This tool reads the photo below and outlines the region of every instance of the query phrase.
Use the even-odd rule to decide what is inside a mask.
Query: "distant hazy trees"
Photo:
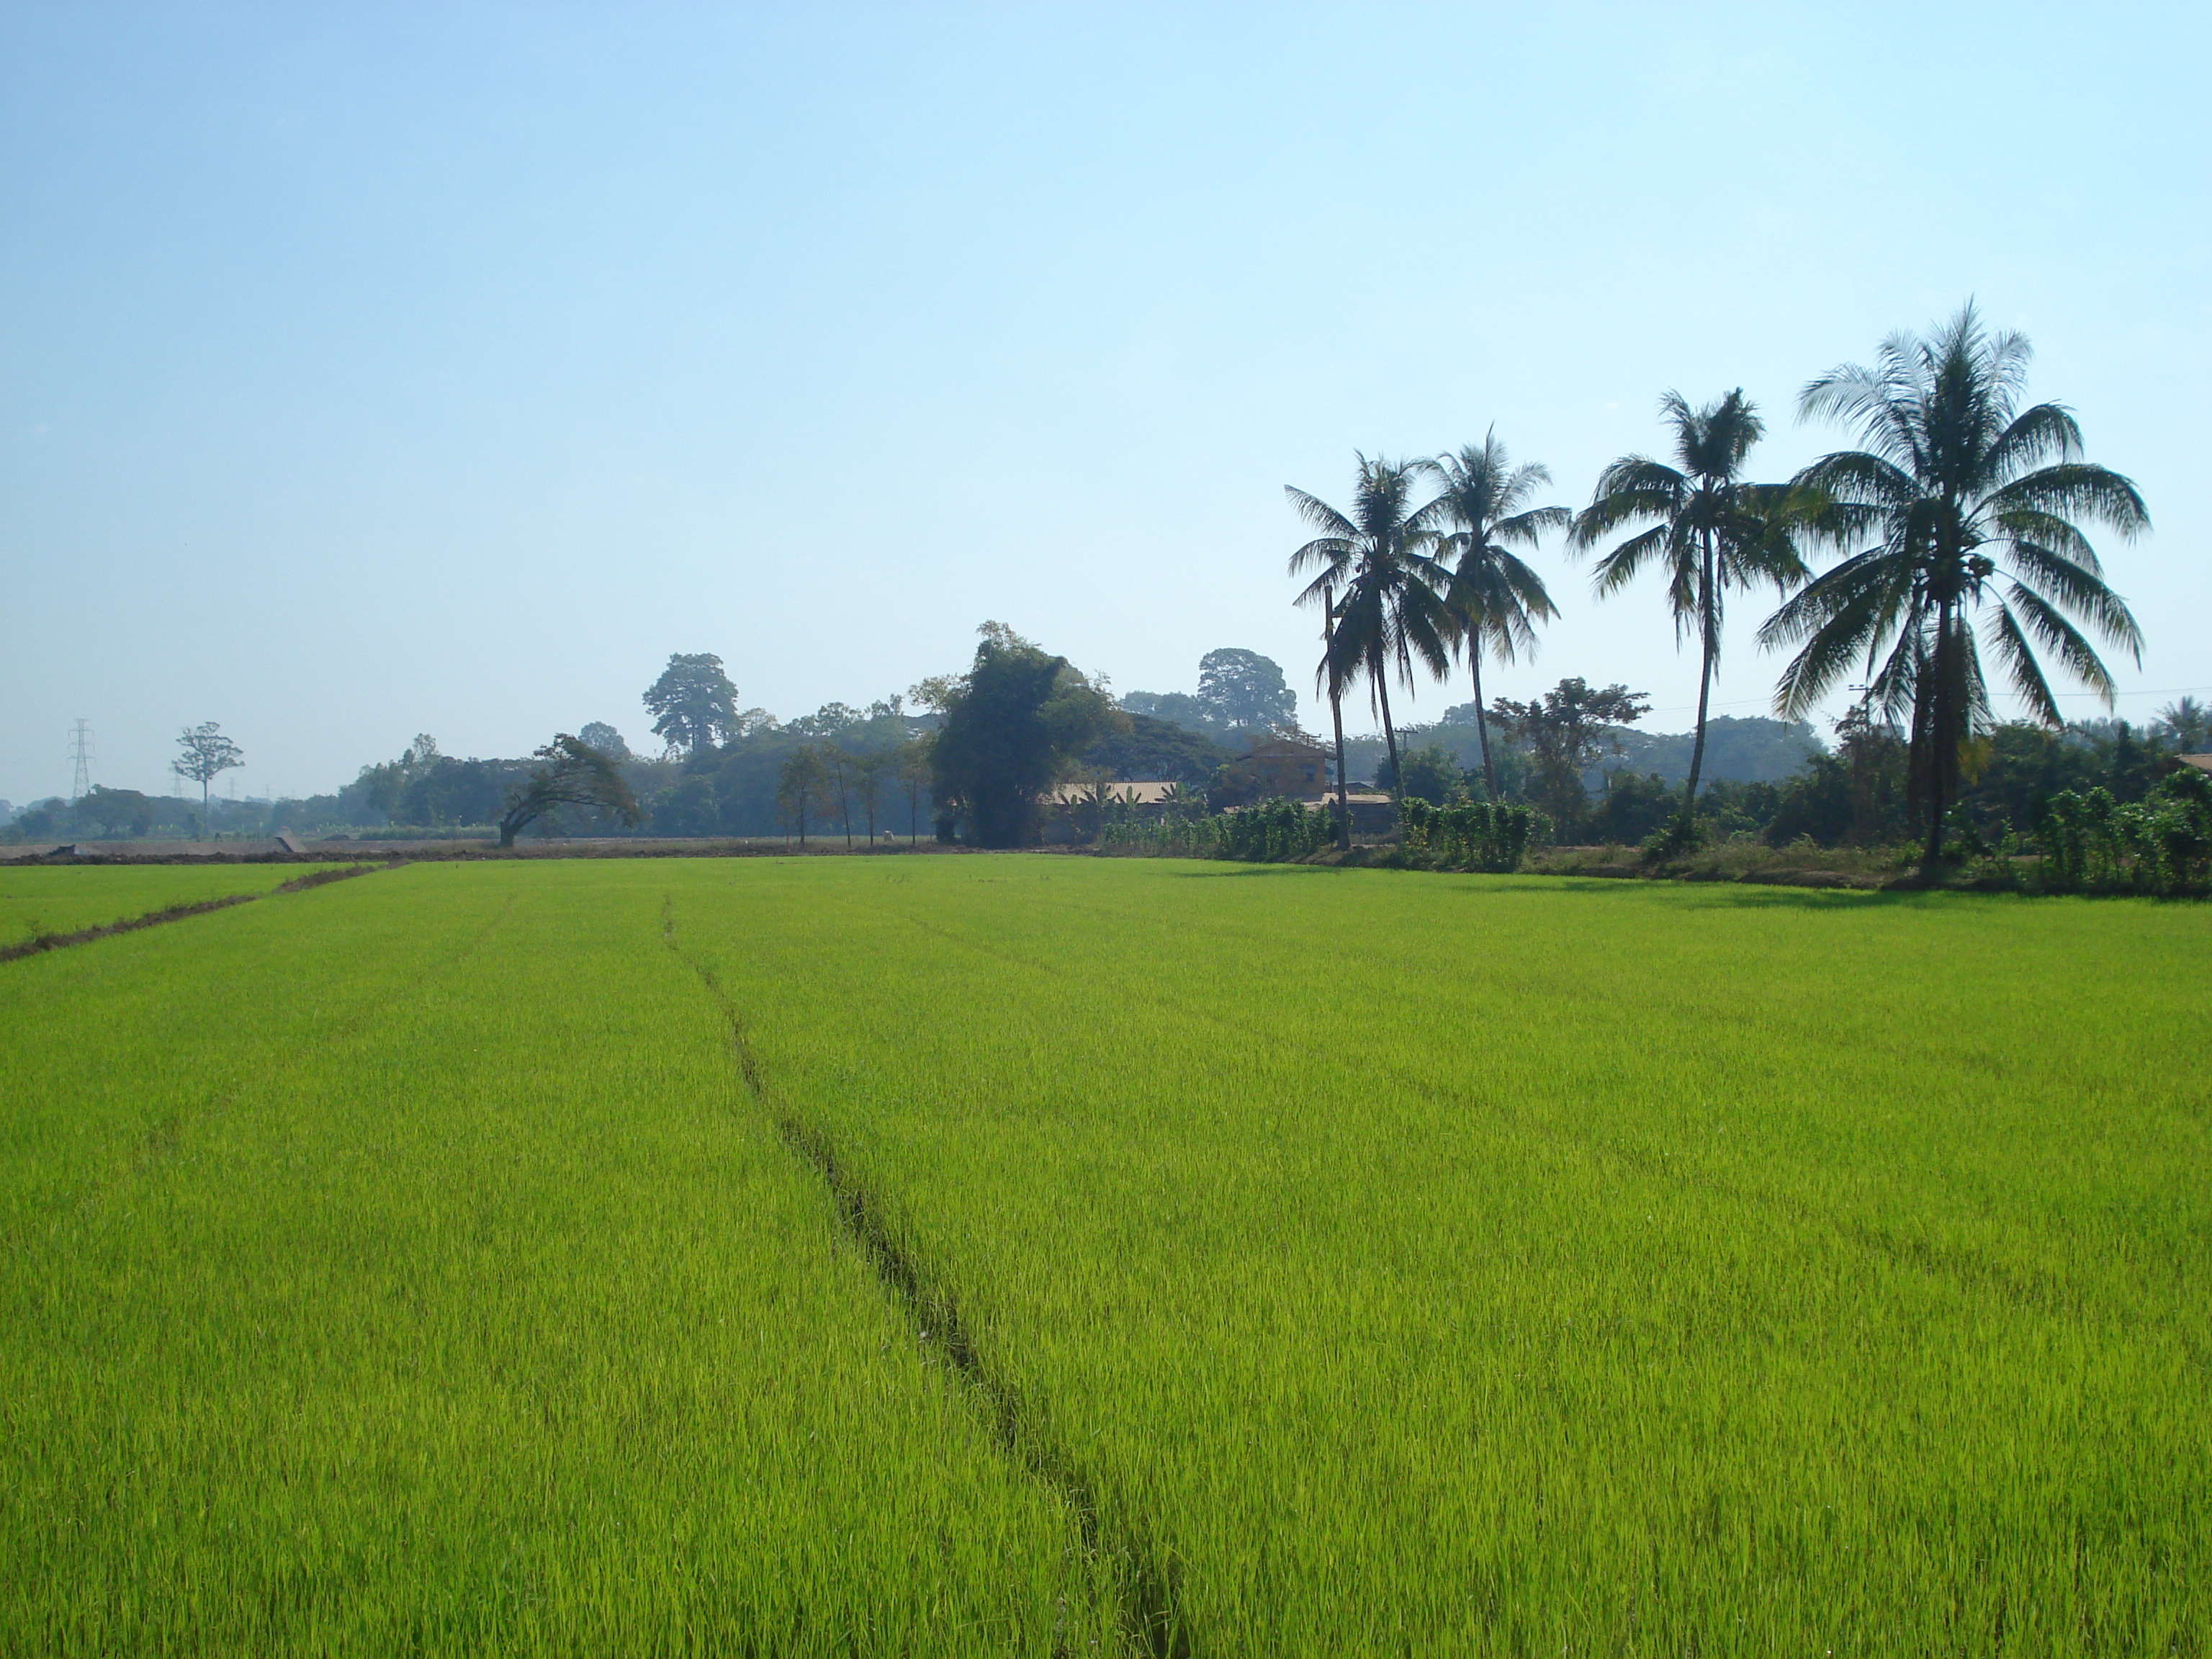
[[[580,740],[618,763],[632,759],[632,754],[618,730],[607,722],[595,721],[585,725],[577,734]]]
[[[149,834],[158,812],[156,804],[141,792],[96,785],[74,804],[73,817],[77,824],[88,827],[93,833],[142,838]]]
[[[2149,527],[2143,500],[2128,478],[2080,459],[2082,436],[2071,413],[2055,403],[2019,408],[2031,348],[2021,335],[1984,331],[1971,303],[1926,339],[1903,331],[1885,341],[1874,368],[1844,365],[1807,385],[1800,410],[1856,425],[1864,448],[1827,455],[1798,477],[1823,502],[1814,531],[1848,556],[1790,599],[1761,630],[1765,644],[1803,643],[1784,672],[1776,707],[1786,715],[1801,714],[1862,663],[1871,672],[1868,699],[1888,717],[1909,721],[1911,795],[1926,809],[1926,861],[1942,857],[1945,807],[1958,798],[1963,745],[1992,720],[1974,621],[1984,619],[1987,643],[2014,692],[2047,726],[2064,724],[2035,650],[2040,645],[2077,681],[2112,702],[2112,680],[2094,647],[2067,613],[2139,660],[2142,634],[2128,607],[2104,580],[2100,563],[2076,520],[2099,520],[2127,538]]]
[[[204,817],[210,782],[222,772],[244,765],[243,752],[238,744],[222,732],[219,724],[212,721],[183,730],[179,739],[179,754],[172,763],[172,771],[181,779],[200,785],[203,795],[202,810]]]
[[[2212,746],[2212,711],[2192,696],[2184,696],[2158,710],[2158,725],[2166,738],[2181,753],[2200,753]]]
[[[800,847],[806,845],[808,817],[822,803],[830,779],[822,757],[811,744],[795,749],[784,759],[777,772],[776,795],[778,805],[788,820],[795,823]]]
[[[712,653],[672,654],[660,676],[643,695],[643,702],[655,718],[652,729],[672,750],[683,750],[695,756],[741,734],[740,719],[736,708],[737,692],[725,673],[721,658]]]
[[[986,623],[978,630],[983,636],[967,675],[922,687],[942,710],[943,720],[931,749],[934,793],[940,811],[956,819],[963,838],[975,845],[1002,848],[1027,844],[1039,835],[1041,799],[1062,776],[1076,753],[1127,718],[1073,665],[997,623]]]
[[[641,814],[629,788],[611,757],[573,735],[562,732],[533,755],[541,763],[510,795],[498,824],[500,847],[510,848],[521,829],[565,805],[589,807],[607,812],[628,826],[635,826]]]
[[[1252,651],[1238,648],[1220,648],[1207,652],[1200,660],[1197,702],[1201,716],[1224,729],[1273,730],[1296,726],[1296,698],[1277,663]]]

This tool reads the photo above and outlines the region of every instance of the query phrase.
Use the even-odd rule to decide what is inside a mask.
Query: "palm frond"
[[[2015,693],[2028,705],[2032,713],[2047,726],[2057,728],[2065,722],[2032,647],[2011,609],[2001,604],[1997,606],[1990,645],[2006,667]]]
[[[1601,558],[1594,574],[1594,590],[1601,595],[1613,593],[1631,581],[1647,562],[1668,549],[1673,537],[1672,526],[1663,522],[1617,545]]]
[[[2027,410],[2015,417],[1990,446],[1987,465],[1990,477],[2000,482],[2049,460],[2069,461],[2080,453],[2083,447],[2081,431],[2070,410],[2056,403],[2044,403]]]
[[[2023,585],[2015,582],[2010,586],[2007,599],[2025,619],[2027,629],[2075,679],[2110,705],[2117,687],[2092,644],[2048,602]]]
[[[1358,535],[1358,528],[1340,510],[1304,491],[1285,484],[1285,492],[1291,504],[1304,520],[1323,532],[1325,538],[1352,539]]]
[[[2018,580],[2071,611],[2087,619],[2108,641],[2129,651],[2139,664],[2142,642],[2142,630],[2124,600],[2098,576],[2051,549],[2024,540],[2014,540],[2006,550]]]
[[[2084,517],[2106,524],[2128,539],[2149,529],[2150,520],[2140,492],[2130,480],[2105,467],[2087,463],[2070,462],[2044,468],[2014,480],[1990,493],[1985,505],[1993,512],[2001,513],[2018,507],[2045,512],[2068,518]]]

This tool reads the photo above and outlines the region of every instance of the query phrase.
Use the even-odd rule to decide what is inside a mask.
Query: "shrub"
[[[2155,784],[2139,805],[2121,804],[2103,787],[2052,793],[2037,804],[2035,832],[2045,853],[2044,883],[2060,890],[2118,890],[2166,895],[2203,890],[2212,876],[2212,775],[2185,767]]]

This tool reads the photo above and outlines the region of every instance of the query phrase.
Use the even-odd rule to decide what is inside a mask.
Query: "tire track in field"
[[[1037,1418],[1012,1384],[994,1374],[980,1355],[956,1297],[902,1240],[891,1212],[841,1158],[830,1135],[805,1118],[766,1079],[744,1018],[712,966],[690,953],[678,939],[671,896],[664,896],[661,938],[668,949],[698,979],[724,1017],[732,1054],[749,1094],[768,1112],[787,1146],[822,1176],[841,1223],[915,1326],[919,1340],[939,1347],[955,1370],[1001,1452],[1054,1492],[1075,1517],[1087,1555],[1119,1563],[1123,1589],[1119,1620],[1136,1650],[1154,1659],[1193,1659],[1194,1647],[1180,1607],[1179,1574],[1171,1561],[1156,1556],[1141,1536],[1108,1535],[1094,1486],[1064,1449],[1054,1444],[1037,1429]]]
[[[1645,1176],[1784,1216],[1801,1224],[1830,1232],[1851,1247],[1967,1293],[1986,1295],[2020,1309],[2054,1318],[2090,1321],[2124,1329],[2143,1324],[2174,1343],[2188,1364],[2212,1373],[2212,1346],[2172,1323],[2116,1308],[2088,1306],[2080,1289],[2032,1265],[2010,1264],[1974,1250],[1916,1239],[1852,1217],[1819,1208],[1802,1197],[1694,1166],[1693,1161],[1627,1139],[1530,1122],[1497,1100],[1432,1080],[1387,1057],[1368,1062],[1411,1092],[1437,1106],[1486,1112],[1515,1133],[1556,1146],[1571,1146],[1611,1157]],[[981,941],[933,921],[892,908],[865,914],[896,915],[927,936],[1048,979],[1065,975],[1066,965],[994,942]],[[1228,1016],[1141,985],[1127,985],[1120,994],[1182,1018],[1197,1020],[1230,1035],[1250,1036],[1250,1029]],[[1285,1029],[1272,1034],[1278,1043],[1319,1062],[1340,1058],[1324,1044]],[[1111,919],[1106,908],[1076,902],[1072,907]]]
[[[273,895],[297,892],[377,871],[398,867],[396,864],[371,865],[363,863],[315,872],[280,884],[264,893],[243,893],[177,904],[137,916],[64,933],[39,933],[28,940],[0,949],[0,962],[19,959],[252,902]]]

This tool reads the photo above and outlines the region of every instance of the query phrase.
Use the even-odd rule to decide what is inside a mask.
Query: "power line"
[[[2116,698],[2191,695],[2212,691],[2212,686],[2191,686],[2176,688],[2122,690],[2112,694]],[[1755,697],[1733,700],[1714,700],[1710,706],[1714,708],[1769,704],[1771,698]],[[2101,694],[2092,691],[2055,691],[2053,696],[2059,699],[2096,698],[2101,701]],[[1647,712],[1653,714],[1694,712],[1696,704],[1656,707]]]

